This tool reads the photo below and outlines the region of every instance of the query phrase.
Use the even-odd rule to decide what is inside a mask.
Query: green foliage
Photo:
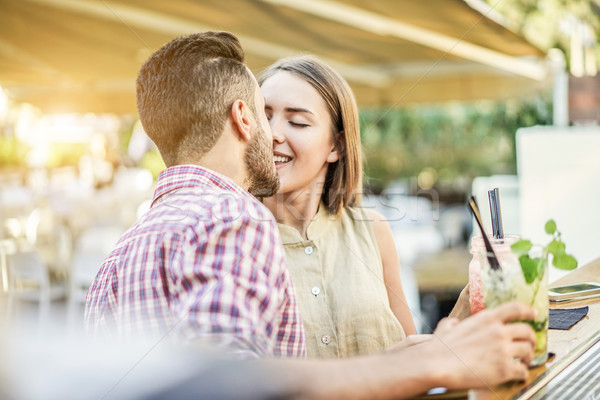
[[[534,282],[537,278],[543,276],[546,265],[546,257],[539,257],[531,258],[528,254],[519,257],[519,259],[523,274],[527,283],[530,284]]]
[[[119,133],[119,143],[118,147],[121,154],[126,154],[128,150],[129,143],[131,139],[135,127],[136,119],[132,118],[129,123],[123,122],[121,125],[121,129]]]
[[[143,157],[140,163],[140,167],[147,169],[152,172],[152,174],[155,180],[160,172],[164,170],[166,167],[162,158],[158,150],[153,149],[147,152]]]
[[[559,48],[564,51],[569,62],[570,46],[569,30],[575,17],[585,24],[594,32],[600,32],[600,5],[599,1],[563,0],[485,0],[489,6],[506,18],[507,25],[524,37],[530,42],[545,51],[551,48]],[[596,45],[594,50],[597,63],[600,59],[600,46]],[[600,36],[595,33],[595,42],[600,45]]]
[[[0,135],[0,168],[11,167],[24,167],[26,164],[26,155],[29,150],[28,146],[21,142],[17,138],[9,136],[7,137]]]
[[[552,240],[548,246],[548,250],[551,254],[556,255],[564,254],[565,252],[565,244],[561,242],[555,241],[557,240]],[[550,233],[554,233],[552,232],[547,232]]]
[[[531,241],[527,240],[520,240],[512,245],[511,248],[513,252],[519,256],[527,255],[531,249],[532,245]]]
[[[576,259],[572,256],[567,254],[558,254],[560,255],[555,255],[553,258],[553,265],[559,269],[570,270],[577,268],[578,263]]]
[[[557,229],[556,224],[554,220],[549,220],[545,225],[545,232],[549,234],[553,234],[556,230]]]
[[[484,101],[462,104],[455,103],[435,106],[412,106],[399,109],[362,109],[360,113],[361,132],[366,162],[365,173],[371,184],[383,186],[396,179],[416,176],[427,167],[435,170],[440,181],[450,182],[460,177],[470,178],[481,175],[500,174],[512,174],[516,172],[515,135],[517,128],[551,123],[552,114],[549,96],[539,96],[528,100],[512,100],[505,102]]]
[[[81,157],[88,152],[88,145],[85,143],[59,143],[50,143],[49,156],[45,166],[48,168],[55,168],[67,166],[77,166]]]
[[[546,223],[545,229],[547,233],[553,235],[553,239],[546,248],[549,253],[553,255],[553,265],[560,269],[569,270],[577,268],[577,262],[575,258],[565,252],[565,245],[561,238],[561,233],[557,230],[555,220],[551,220]]]
[[[531,241],[527,240],[521,240],[511,245],[511,250],[518,256],[525,279],[529,285],[539,277],[543,276],[548,255],[551,254],[554,266],[560,269],[567,270],[575,269],[577,266],[577,260],[572,256],[565,253],[565,245],[561,238],[561,234],[558,230],[554,220],[549,220],[545,225],[545,231],[552,236],[552,240],[547,246],[543,248],[541,257],[536,257],[532,258],[529,253],[532,247]]]

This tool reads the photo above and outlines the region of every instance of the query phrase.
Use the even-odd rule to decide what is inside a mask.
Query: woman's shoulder
[[[340,213],[339,217],[341,221],[341,228],[346,231],[352,231],[354,235],[359,235],[365,237],[369,237],[379,242],[379,238],[387,232],[388,226],[384,216],[380,213],[370,208],[353,206],[351,207],[344,207]]]
[[[385,217],[379,212],[371,208],[359,207],[346,207],[345,209],[348,215],[354,221],[354,225],[358,223],[372,233],[377,242],[385,241],[391,234],[390,227]]]
[[[379,222],[386,222],[385,217],[379,212],[371,208],[367,208],[358,206],[352,206],[348,207],[344,207],[342,210],[342,213],[346,213],[348,217],[356,221],[362,221],[360,222],[368,221],[372,223]]]
[[[358,206],[347,206],[342,208],[338,214],[332,214],[326,209],[319,211],[315,223],[309,227],[309,236],[314,235],[315,231],[319,231],[319,236],[335,235],[334,232],[345,232],[345,234],[373,236],[386,229],[387,223],[384,216],[375,210]]]

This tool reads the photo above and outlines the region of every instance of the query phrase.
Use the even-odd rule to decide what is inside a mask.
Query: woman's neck
[[[308,239],[307,234],[308,227],[316,215],[319,208],[324,182],[315,182],[310,189],[306,189],[281,194],[279,193],[274,196],[264,199],[264,203],[273,214],[277,222],[293,227],[298,230],[304,240]]]

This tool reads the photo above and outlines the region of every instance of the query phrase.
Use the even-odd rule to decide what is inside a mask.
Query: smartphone
[[[555,302],[577,300],[590,297],[600,296],[600,283],[588,282],[551,288],[548,290],[550,301]]]

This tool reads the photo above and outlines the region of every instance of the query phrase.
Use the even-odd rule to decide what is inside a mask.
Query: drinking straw
[[[497,187],[492,190],[488,190],[488,195],[490,207],[490,212],[492,224],[492,234],[494,238],[499,239],[503,239],[504,237],[502,220],[500,203],[499,196],[499,191]]]
[[[492,235],[495,239],[496,237],[497,225],[498,225],[497,214],[495,213],[496,207],[496,199],[494,190],[489,190],[488,193],[488,197],[490,210],[490,214],[492,227]]]
[[[475,196],[471,196],[469,202],[469,206],[472,213],[478,225],[482,235],[486,249],[487,256],[490,267],[494,270],[500,270],[501,268],[496,255],[493,249],[485,231],[482,223],[481,216],[477,203],[474,197]]]

